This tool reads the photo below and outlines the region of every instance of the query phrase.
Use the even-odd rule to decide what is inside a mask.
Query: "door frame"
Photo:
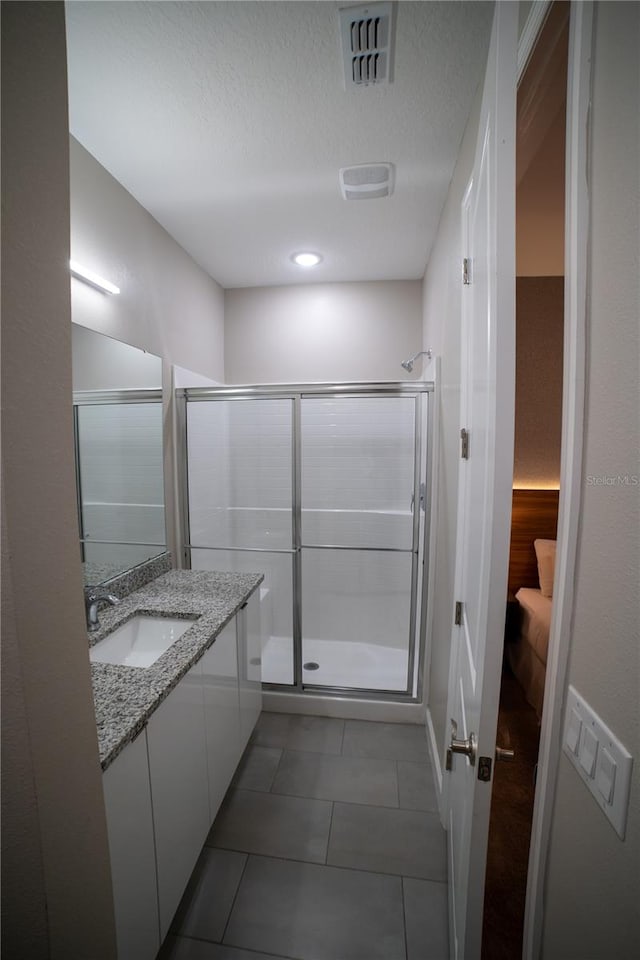
[[[578,535],[582,496],[582,472],[585,396],[586,342],[589,212],[588,169],[589,114],[591,90],[593,2],[571,2],[569,34],[566,123],[564,333],[562,430],[557,554],[538,765],[538,773],[533,812],[523,938],[523,958],[535,960],[540,956],[544,913],[544,885],[561,748],[562,725],[573,608]],[[550,3],[534,4],[521,37],[518,60],[519,80],[544,22]],[[520,57],[520,45],[529,49]]]

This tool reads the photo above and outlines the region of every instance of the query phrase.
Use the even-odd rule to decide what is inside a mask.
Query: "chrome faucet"
[[[105,602],[113,606],[121,603],[121,600],[100,586],[85,586],[84,592],[87,627],[88,631],[93,632],[99,630],[98,611],[98,603]]]

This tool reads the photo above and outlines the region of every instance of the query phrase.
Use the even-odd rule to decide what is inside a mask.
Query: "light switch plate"
[[[579,775],[611,823],[621,839],[625,836],[633,757],[573,686],[569,685],[563,737],[563,749]],[[576,744],[576,730],[579,735]]]

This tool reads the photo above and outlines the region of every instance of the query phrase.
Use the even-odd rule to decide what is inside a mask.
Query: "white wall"
[[[516,276],[542,277],[562,276],[564,272],[564,158],[566,118],[564,108],[558,115],[516,190],[516,214],[518,226],[516,233]]]
[[[72,325],[73,390],[162,389],[162,361],[156,356],[109,337],[97,333],[76,323]]]
[[[591,203],[590,262],[588,285],[587,378],[583,497],[571,651],[568,678],[634,755],[634,772],[626,840],[620,840],[567,760],[561,755],[546,882],[543,951],[544,960],[571,960],[614,957],[624,960],[640,956],[640,915],[637,908],[640,885],[640,788],[638,555],[640,485],[594,485],[588,477],[639,476],[638,318],[640,310],[638,235],[640,230],[639,182],[640,156],[638,51],[640,47],[640,9],[638,4],[599,3],[596,8],[591,125],[590,188]]]
[[[71,408],[71,329],[69,283],[69,180],[64,5],[55,3],[13,3],[2,7],[2,275],[3,525],[2,655],[2,957],[35,960],[112,959],[116,950],[106,828],[82,593],[82,577],[77,537]]]
[[[441,357],[440,374],[440,406],[435,411],[439,441],[438,464],[438,494],[434,591],[431,599],[433,619],[427,698],[440,756],[443,760],[447,720],[446,713],[454,594],[455,554],[457,523],[457,500],[459,453],[460,380],[461,266],[461,201],[472,169],[479,118],[481,92],[479,88],[465,132],[454,174],[423,284],[424,344],[432,345],[436,355]]]
[[[226,290],[225,295],[225,373],[227,383],[258,383],[420,379],[421,366],[417,363],[411,376],[399,364],[421,348],[421,281],[381,281],[377,282],[333,283]]]
[[[105,295],[77,279],[72,279],[72,313],[73,321],[150,352],[166,360],[219,381],[224,379],[224,295],[222,289],[109,173],[72,137],[70,141],[71,223],[71,257],[119,286],[122,292],[116,296]]]
[[[521,487],[555,487],[559,486],[561,443],[564,316],[564,279],[560,276],[518,277],[516,279],[516,367],[514,485]]]

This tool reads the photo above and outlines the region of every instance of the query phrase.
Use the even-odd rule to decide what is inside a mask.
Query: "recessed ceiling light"
[[[319,254],[310,252],[301,252],[293,255],[292,258],[293,262],[302,267],[311,267],[315,266],[321,262],[322,258]]]

